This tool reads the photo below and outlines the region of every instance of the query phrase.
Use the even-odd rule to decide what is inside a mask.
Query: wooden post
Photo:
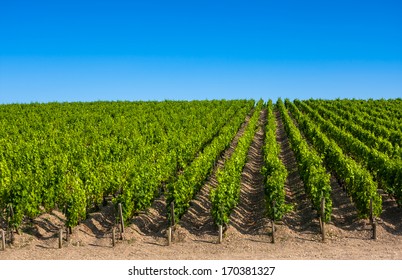
[[[15,240],[14,233],[12,229],[10,229],[10,242],[13,246],[15,242]]]
[[[14,212],[12,204],[10,204],[10,217],[13,218],[14,216]],[[14,227],[11,227],[11,231],[14,229],[18,235],[20,234],[19,229],[18,227],[12,228]],[[14,241],[13,239],[12,242]]]
[[[115,247],[116,241],[115,228],[113,225],[112,232],[112,246]]]
[[[172,243],[172,227],[168,227],[167,236],[168,241],[168,245],[169,247]]]
[[[372,238],[375,240],[377,240],[377,223],[375,222],[373,222],[372,227],[373,234]]]
[[[373,200],[374,199],[370,198],[370,222],[372,225],[374,221],[373,212]]]
[[[61,229],[59,229],[59,234],[58,243],[59,249],[62,248],[62,242],[63,234],[63,230]]]
[[[319,217],[319,221],[320,231],[322,234],[322,227],[323,229],[322,224],[322,218],[320,213]]]
[[[4,252],[6,247],[5,236],[5,232],[3,229],[1,234],[2,240],[2,249]]]
[[[14,244],[15,240],[14,235],[13,228],[12,224],[10,227],[11,221],[12,223],[11,219],[12,221],[14,214],[13,208],[11,203],[9,206],[8,224],[8,228],[10,231],[10,243],[13,244]]]
[[[11,203],[9,207],[10,209],[10,218],[13,218],[14,214],[13,207]]]
[[[219,232],[219,234],[218,243],[221,244],[223,239],[223,229],[222,225],[220,225],[218,226]]]
[[[123,240],[124,226],[124,222],[123,218],[122,207],[121,203],[118,204],[118,209],[120,222],[120,226],[121,240]]]
[[[70,240],[70,227],[66,227],[66,241],[69,242]]]
[[[321,201],[321,225],[322,241],[325,242],[325,197],[323,197]]]
[[[272,203],[273,211],[273,216],[271,221],[272,223],[272,241],[270,242],[275,243],[275,213],[276,215],[275,206],[276,204],[275,199]]]
[[[171,226],[174,226],[175,224],[175,218],[174,205],[174,201],[172,201],[170,205],[171,207]]]

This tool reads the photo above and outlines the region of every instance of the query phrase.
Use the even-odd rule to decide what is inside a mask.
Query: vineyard
[[[152,258],[331,258],[329,250],[339,250],[332,258],[347,258],[346,248],[368,249],[352,258],[372,258],[385,248],[387,253],[377,258],[402,258],[402,100],[279,100],[275,101],[231,100],[196,101],[60,103],[0,105],[0,216],[1,244],[0,259],[39,258]],[[76,255],[72,250],[80,251],[89,249],[88,255]],[[270,252],[279,249],[280,253]]]

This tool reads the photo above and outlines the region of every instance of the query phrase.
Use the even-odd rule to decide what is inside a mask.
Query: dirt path
[[[402,208],[398,207],[396,201],[390,198],[381,190],[378,191],[382,195],[383,203],[383,211],[378,220],[380,227],[386,232],[391,235],[396,236],[402,237]]]
[[[264,181],[261,171],[264,162],[263,155],[263,150],[266,118],[267,114],[266,110],[260,111],[259,126],[249,150],[246,163],[242,173],[240,199],[239,203],[232,213],[230,219],[230,225],[226,234],[229,238],[233,233],[232,228],[242,235],[252,235],[249,238],[254,235],[267,234],[268,230],[269,220],[265,214],[265,202],[263,185]]]
[[[177,231],[181,237],[176,235],[177,240],[182,240],[184,238],[200,242],[206,242],[215,243],[217,238],[217,230],[210,212],[212,206],[209,197],[211,188],[217,188],[217,182],[216,173],[218,169],[223,167],[226,160],[230,158],[236,147],[239,139],[243,135],[251,117],[251,112],[246,118],[230,144],[229,148],[225,150],[223,154],[219,159],[212,173],[201,188],[199,192],[191,203],[191,205],[187,212],[185,213],[179,223],[180,227]]]
[[[339,183],[336,173],[333,172],[323,163],[326,168],[328,173],[331,173],[330,181],[331,187],[332,210],[331,221],[326,226],[327,235],[334,239],[338,238],[342,239],[343,238],[370,239],[372,236],[372,227],[367,219],[359,219],[356,207],[347,193],[343,189]],[[302,130],[300,130],[299,125],[290,112],[288,112],[294,124],[299,130],[301,135],[307,142],[311,149],[315,149],[310,141],[306,138]]]
[[[333,239],[355,238],[356,239],[370,239],[372,236],[371,225],[369,225],[368,220],[360,219],[359,220],[357,210],[351,199],[338,183],[334,175],[332,173],[331,178],[331,186],[332,188],[331,197],[333,205],[332,206],[332,212],[331,221],[327,225],[327,232],[329,236]]]
[[[311,241],[319,239],[319,224],[316,213],[312,209],[312,205],[305,192],[303,182],[300,177],[298,169],[296,157],[290,145],[284,126],[282,119],[278,110],[275,110],[275,115],[277,126],[277,140],[280,145],[281,150],[280,157],[288,170],[288,176],[285,184],[286,194],[286,202],[293,205],[293,210],[284,217],[283,221],[284,225],[278,227],[278,237],[284,239],[295,238],[301,240],[307,240]]]

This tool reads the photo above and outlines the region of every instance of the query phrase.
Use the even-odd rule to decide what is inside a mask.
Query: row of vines
[[[174,216],[177,222],[190,206],[191,201],[211,174],[219,158],[229,146],[248,115],[249,119],[232,155],[217,172],[217,187],[210,191],[211,213],[216,225],[228,225],[232,210],[239,202],[241,177],[250,146],[258,129],[264,129],[265,135],[263,150],[264,163],[262,169],[267,215],[274,220],[281,220],[293,207],[285,202],[285,188],[288,172],[280,157],[281,151],[277,138],[277,126],[276,113],[281,118],[292,149],[297,160],[300,176],[314,209],[320,212],[321,202],[325,197],[324,222],[331,220],[332,206],[330,176],[334,175],[356,205],[359,216],[368,217],[372,204],[374,216],[381,215],[382,201],[377,188],[382,188],[402,206],[402,149],[401,100],[330,100],[283,101],[279,99],[275,105],[270,101],[237,100],[137,102],[50,103],[46,104],[13,104],[0,106],[0,215],[13,227],[19,227],[25,218],[34,218],[43,213],[58,209],[66,215],[66,226],[73,227],[99,207],[106,197],[112,198],[114,205],[123,205],[123,219],[127,222],[136,214],[148,208],[156,198],[164,193],[169,219],[174,201]],[[262,119],[262,110],[266,110],[267,120]]]
[[[155,197],[167,190],[167,186],[177,180],[177,175],[187,169],[195,159],[216,143],[212,140],[222,135],[220,141],[226,143],[253,106],[255,101],[240,100],[230,101],[223,101],[163,102],[117,102],[22,104],[4,105],[0,107],[0,204],[1,214],[5,217],[12,204],[14,214],[9,224],[17,228],[22,222],[24,217],[33,218],[44,212],[48,212],[54,209],[62,210],[67,218],[66,226],[75,226],[79,221],[84,219],[91,210],[98,207],[106,196],[112,196],[115,204],[122,203],[126,222],[136,213],[150,206]]]

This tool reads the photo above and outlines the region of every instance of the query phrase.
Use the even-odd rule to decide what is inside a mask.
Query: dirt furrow
[[[201,236],[205,240],[214,240],[216,235],[217,230],[211,215],[211,202],[209,197],[211,189],[217,187],[217,182],[216,173],[218,169],[223,167],[226,160],[231,156],[235,149],[240,138],[243,134],[250,120],[252,112],[246,117],[244,124],[243,123],[233,139],[228,149],[225,150],[223,154],[218,160],[211,174],[199,191],[194,200],[191,201],[191,205],[187,212],[183,216],[179,223],[181,227],[178,231],[183,236],[188,236],[192,235],[191,239],[199,240]]]
[[[229,235],[232,227],[241,234],[246,235],[257,235],[265,233],[267,230],[267,226],[269,221],[265,214],[266,212],[265,208],[264,187],[263,189],[264,179],[261,170],[264,162],[263,155],[263,151],[265,127],[267,112],[266,110],[262,110],[260,114],[259,123],[259,127],[255,135],[252,143],[248,152],[247,161],[242,173],[240,199],[239,203],[231,215],[230,220],[230,226],[226,234]]]
[[[307,196],[304,189],[304,185],[301,179],[298,169],[298,164],[289,142],[288,137],[285,131],[283,122],[279,110],[274,110],[277,126],[277,140],[280,145],[281,150],[280,157],[287,169],[288,175],[285,185],[286,195],[286,201],[293,205],[293,210],[282,219],[286,227],[279,226],[278,228],[279,234],[277,234],[279,239],[287,239],[291,237],[304,240],[314,240],[318,238],[319,229],[317,215],[312,209],[312,205]],[[286,232],[288,228],[292,232]]]
[[[191,202],[191,206],[181,219],[178,226],[175,227],[173,237],[175,242],[182,241],[187,238],[189,234],[200,235],[210,234],[214,226],[210,212],[210,208],[209,191],[211,186],[217,185],[215,172],[218,168],[223,166],[224,162],[233,152],[241,135],[242,135],[251,115],[251,113],[246,116],[247,117],[232,141],[229,147],[220,158],[217,163],[212,174],[200,190],[195,199]],[[166,201],[164,196],[161,196],[153,202],[152,206],[148,210],[132,219],[133,229],[138,233],[144,236],[152,235],[156,238],[165,238],[169,221],[167,220],[166,205]]]
[[[369,225],[367,220],[359,219],[356,207],[355,206],[351,199],[338,182],[336,173],[329,169],[324,162],[327,172],[331,172],[331,176],[330,180],[331,188],[332,210],[331,220],[327,226],[327,234],[332,239],[346,238],[367,239],[371,239],[371,226]],[[300,133],[312,150],[314,147],[310,141],[305,137],[303,132],[299,129]],[[300,128],[297,122],[289,111],[289,114],[296,127]]]

